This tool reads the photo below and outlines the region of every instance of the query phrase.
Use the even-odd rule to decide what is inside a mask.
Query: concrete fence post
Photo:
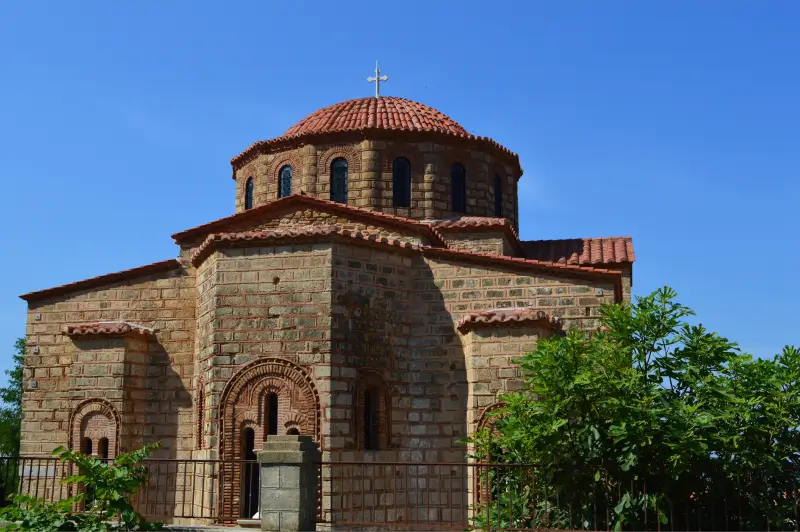
[[[261,471],[260,500],[260,509],[261,530],[273,532],[310,532],[315,530],[316,522],[318,479],[318,464],[320,460],[320,453],[317,445],[310,436],[269,436],[263,450],[256,452]]]

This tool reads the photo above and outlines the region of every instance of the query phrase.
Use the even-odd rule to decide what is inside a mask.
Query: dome
[[[303,135],[376,129],[436,132],[449,134],[471,136],[462,126],[444,114],[423,104],[402,98],[381,96],[380,98],[367,97],[340,102],[318,110],[303,119],[288,129],[281,138],[293,137]]]

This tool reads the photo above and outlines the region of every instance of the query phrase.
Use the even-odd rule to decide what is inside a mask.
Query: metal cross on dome
[[[380,76],[380,70],[378,65],[378,61],[376,61],[375,77],[368,77],[368,82],[376,82],[376,92],[375,97],[378,98],[380,97],[380,82],[388,82],[388,75]]]

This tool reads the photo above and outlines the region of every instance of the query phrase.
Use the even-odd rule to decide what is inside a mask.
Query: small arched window
[[[459,163],[453,163],[451,166],[451,181],[452,203],[452,211],[456,213],[466,213],[466,193],[465,170],[463,166]]]
[[[411,203],[411,169],[408,159],[402,157],[395,159],[393,165],[393,207],[410,207]]]
[[[81,448],[82,446],[81,452],[86,455],[92,455],[93,451],[93,444],[91,439],[87,437],[83,438]]]
[[[252,177],[249,177],[246,183],[245,188],[245,210],[253,208],[254,185],[254,181]]]
[[[108,439],[104,437],[98,441],[98,452],[99,458],[104,459],[109,459],[109,451],[108,447],[109,443]]]
[[[279,174],[279,184],[278,197],[280,198],[287,197],[292,194],[292,166],[286,165],[280,169]]]
[[[268,418],[267,429],[267,435],[278,435],[278,396],[274,393],[270,393],[267,397]]]
[[[336,202],[346,204],[348,197],[348,164],[346,159],[342,158],[337,158],[331,163],[330,176],[330,200]]]
[[[364,391],[363,404],[363,417],[362,424],[364,432],[363,436],[364,450],[380,450],[380,435],[381,437],[380,422],[380,391],[372,388]]]
[[[294,427],[288,429],[286,434],[289,435],[300,435],[300,433],[298,429]]]
[[[499,218],[503,218],[503,204],[502,187],[502,183],[500,175],[496,174],[494,178],[494,216]]]

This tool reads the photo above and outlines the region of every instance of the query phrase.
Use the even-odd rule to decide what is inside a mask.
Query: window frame
[[[293,179],[293,168],[290,164],[286,164],[281,167],[278,172],[277,189],[277,193],[278,199],[286,197],[292,195]],[[288,169],[288,189],[286,192],[284,189],[284,172]]]
[[[244,207],[245,211],[253,208],[254,196],[254,179],[251,175],[247,180],[245,184]]]
[[[330,201],[347,205],[348,201],[349,169],[349,164],[346,158],[342,157],[337,157],[330,163],[330,178],[329,182],[330,190]],[[344,173],[342,182],[337,184],[337,176],[336,167],[337,163],[344,163],[343,171]],[[335,193],[339,193],[339,198],[335,197]],[[336,190],[339,188],[344,190]]]

